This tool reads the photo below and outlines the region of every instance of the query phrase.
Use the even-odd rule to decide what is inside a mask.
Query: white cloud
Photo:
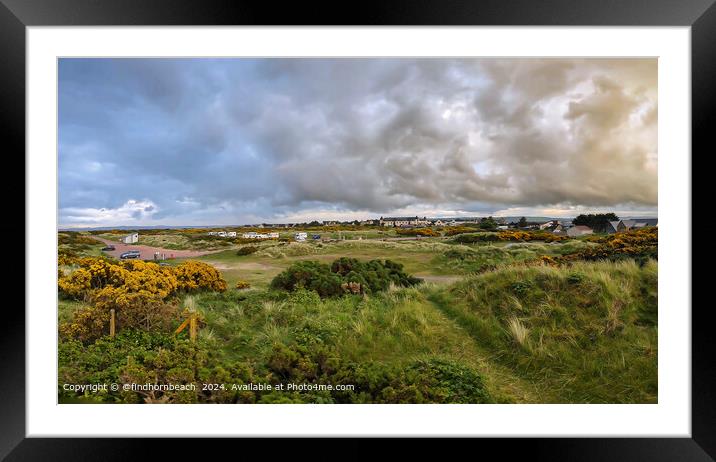
[[[79,226],[124,225],[139,224],[143,224],[159,211],[155,203],[150,200],[136,200],[130,199],[121,206],[116,208],[69,208],[61,209],[60,212],[65,224]]]

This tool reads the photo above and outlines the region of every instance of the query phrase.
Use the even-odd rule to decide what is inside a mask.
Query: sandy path
[[[413,275],[422,279],[426,282],[431,282],[441,284],[450,284],[462,279],[462,276],[454,275],[437,275],[423,274],[417,273]]]
[[[232,264],[228,264],[215,262],[209,260],[205,260],[205,262],[209,263],[217,269],[222,270],[242,270],[253,271],[260,270],[264,271],[279,270],[284,269],[280,266],[275,266],[263,263],[255,262],[244,262]]]
[[[179,258],[196,257],[222,251],[223,250],[209,250],[205,251],[195,250],[175,250],[136,244],[126,244],[94,236],[91,236],[95,239],[102,242],[107,245],[111,245],[115,247],[114,251],[103,252],[117,258],[123,253],[130,250],[136,250],[140,252],[140,259],[145,260],[153,260],[155,252],[163,253],[166,258]]]

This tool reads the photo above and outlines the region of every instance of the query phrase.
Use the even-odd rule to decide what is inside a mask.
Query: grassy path
[[[548,390],[542,389],[536,384],[518,375],[511,369],[496,362],[491,355],[475,338],[475,333],[461,319],[441,295],[441,288],[436,288],[427,293],[426,299],[430,304],[455,330],[463,333],[472,340],[470,347],[472,361],[482,374],[489,392],[499,403],[533,403],[550,402],[549,398],[551,394]]]

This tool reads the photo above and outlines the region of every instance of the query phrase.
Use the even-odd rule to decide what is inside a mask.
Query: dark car
[[[115,247],[111,245],[109,245],[101,249],[103,251],[114,251],[115,249]]]
[[[136,250],[132,250],[123,253],[120,255],[120,259],[135,259],[140,257],[140,252]]]

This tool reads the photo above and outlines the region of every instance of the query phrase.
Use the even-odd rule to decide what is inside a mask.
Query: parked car
[[[103,251],[114,251],[115,249],[116,248],[112,245],[109,245],[101,249]]]
[[[135,259],[140,257],[140,251],[135,250],[132,250],[125,252],[120,255],[120,259]]]

